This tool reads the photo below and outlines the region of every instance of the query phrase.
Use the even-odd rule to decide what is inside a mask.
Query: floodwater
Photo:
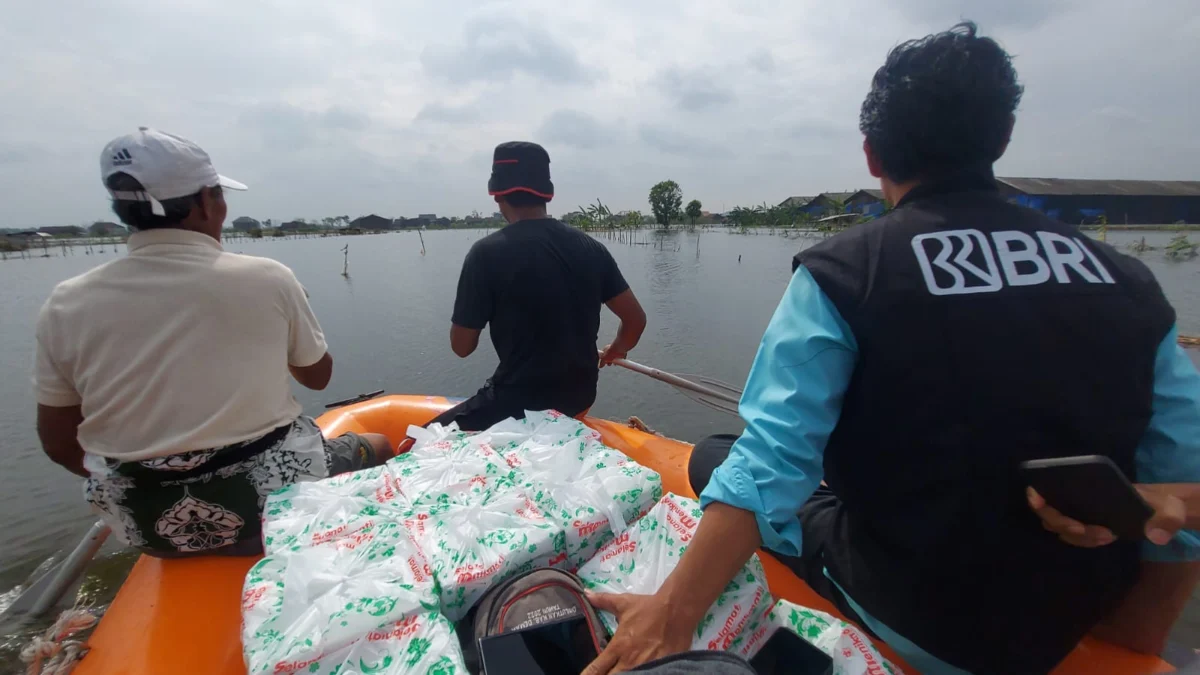
[[[448,333],[458,271],[469,245],[487,233],[481,230],[424,232],[425,254],[415,231],[375,236],[278,240],[237,240],[228,245],[229,250],[277,259],[291,267],[308,290],[335,359],[334,379],[323,393],[294,388],[307,413],[318,416],[324,403],[379,389],[391,392],[466,396],[474,392],[496,365],[495,355],[487,338],[469,359],[457,359],[449,348]],[[792,255],[821,238],[789,238],[764,232],[743,235],[712,231],[636,232],[622,240],[602,236],[649,315],[649,327],[631,359],[672,372],[701,374],[739,385],[744,381],[762,333],[789,278]],[[70,255],[0,261],[0,451],[0,513],[5,529],[0,551],[0,610],[10,601],[14,589],[50,557],[70,549],[93,521],[82,500],[80,481],[47,460],[40,451],[34,430],[34,407],[29,382],[36,312],[55,284],[124,253],[111,245],[87,255],[77,246]],[[593,415],[623,420],[634,414],[660,433],[691,442],[711,433],[739,431],[739,420],[697,405],[665,385],[619,368],[603,371]],[[1161,249],[1172,236],[1168,233],[1109,232],[1107,241],[1121,248],[1140,238],[1159,249],[1140,254],[1157,276],[1178,313],[1181,334],[1200,334],[1200,261],[1168,262]],[[111,597],[132,557],[106,549],[106,559],[94,567],[87,587],[99,603]],[[1194,600],[1186,621],[1177,628],[1176,639],[1200,647],[1200,603]],[[11,660],[17,636],[0,637],[0,674]],[[600,338],[602,344],[614,335],[617,320],[605,311]],[[349,244],[349,278],[342,278],[342,246]]]

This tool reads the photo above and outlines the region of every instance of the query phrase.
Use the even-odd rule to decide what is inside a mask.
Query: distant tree
[[[656,222],[665,229],[670,227],[672,220],[679,220],[682,214],[682,192],[678,184],[672,180],[665,180],[652,187],[649,194],[649,202]]]
[[[687,205],[685,211],[686,214],[690,220],[690,223],[693,227],[702,214],[702,205],[699,200],[693,199]]]
[[[598,227],[609,223],[613,216],[611,210],[598,199],[595,205],[590,205],[585,208],[580,206],[580,210],[587,214],[591,218],[594,225]]]
[[[262,221],[264,227],[269,228],[273,227],[273,220],[271,219],[264,219],[266,220]]]

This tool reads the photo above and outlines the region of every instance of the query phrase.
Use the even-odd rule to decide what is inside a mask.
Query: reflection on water
[[[295,269],[326,332],[336,364],[333,382],[324,393],[297,389],[296,394],[309,414],[320,414],[323,403],[379,389],[395,392],[464,395],[474,392],[495,367],[495,355],[487,339],[470,359],[457,359],[449,349],[448,330],[458,271],[466,251],[485,231],[446,231],[425,233],[426,255],[415,232],[356,238],[238,241],[233,250],[275,258]],[[709,231],[644,232],[602,237],[649,314],[649,329],[630,358],[668,371],[701,374],[736,384],[743,383],[762,333],[789,278],[792,255],[821,239]],[[33,356],[33,321],[54,284],[118,256],[110,246],[104,253],[0,262],[0,405],[0,512],[7,522],[4,544],[0,549],[0,594],[28,576],[47,557],[74,544],[92,521],[84,506],[78,481],[42,457],[36,441],[28,375]],[[605,369],[593,414],[621,420],[635,414],[664,434],[692,442],[706,434],[739,430],[739,421],[694,404],[666,386],[622,369]],[[1161,252],[1171,233],[1148,233],[1146,243],[1160,248],[1140,256],[1158,277],[1179,314],[1180,332],[1200,335],[1200,262],[1170,263]],[[102,600],[120,579],[128,557],[98,567],[96,596]],[[1122,248],[1143,237],[1140,233],[1108,232],[1108,242]],[[612,338],[618,322],[606,311],[599,336],[601,345]],[[342,246],[350,243],[349,277],[342,277]]]

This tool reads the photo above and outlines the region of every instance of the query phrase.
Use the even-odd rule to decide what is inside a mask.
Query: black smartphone
[[[1020,464],[1027,482],[1045,499],[1046,503],[1061,513],[1086,525],[1104,526],[1119,537],[1136,540],[1144,538],[1144,526],[1154,512],[1114,463],[1107,456],[1089,455],[1027,461]]]
[[[479,639],[479,650],[484,675],[579,675],[598,655],[594,640],[585,617],[571,619],[545,624],[519,631]]]
[[[750,662],[751,666],[758,675],[831,675],[833,671],[833,660],[827,654],[789,630],[780,628],[772,636]]]

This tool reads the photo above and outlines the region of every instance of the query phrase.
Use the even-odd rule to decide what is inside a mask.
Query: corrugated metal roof
[[[825,192],[817,197],[824,197],[827,199],[843,203],[857,192]]]
[[[816,197],[810,196],[792,196],[780,203],[779,206],[784,207],[804,207]]]
[[[884,200],[884,192],[880,189],[863,189],[857,191],[850,195],[850,197],[846,200],[852,199],[860,195],[865,195],[880,200]]]
[[[1010,178],[1000,177],[997,181],[1014,189],[1032,195],[1111,195],[1134,196],[1185,196],[1200,197],[1200,181],[1102,180],[1086,179],[1034,178]]]

